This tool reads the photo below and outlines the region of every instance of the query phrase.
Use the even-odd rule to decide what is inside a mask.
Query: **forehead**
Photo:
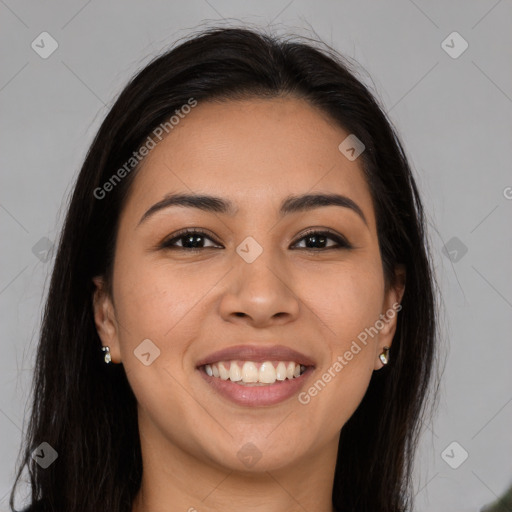
[[[127,208],[137,214],[170,193],[202,193],[225,197],[237,205],[237,215],[260,213],[264,206],[272,206],[276,212],[282,199],[290,195],[318,192],[345,194],[359,204],[371,222],[373,215],[371,196],[362,169],[361,158],[350,162],[337,147],[351,134],[302,98],[281,97],[269,99],[253,99],[200,103],[179,121],[170,133],[149,154],[135,177]]]

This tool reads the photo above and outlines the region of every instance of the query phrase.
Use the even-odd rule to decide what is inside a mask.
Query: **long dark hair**
[[[437,350],[437,296],[425,227],[426,219],[412,172],[396,132],[372,93],[358,79],[351,63],[318,41],[283,38],[255,30],[217,27],[200,32],[153,60],[125,87],[103,122],[91,146],[74,187],[56,257],[40,335],[33,386],[32,411],[10,504],[14,511],[15,492],[24,468],[29,470],[32,503],[39,506],[33,510],[68,512],[129,512],[141,482],[142,464],[135,399],[122,365],[104,365],[92,310],[93,276],[102,275],[110,280],[119,215],[138,166],[111,187],[107,196],[100,199],[98,190],[130,159],[156,127],[193,98],[200,105],[201,101],[290,95],[306,99],[363,142],[366,149],[360,157],[373,199],[384,272],[387,282],[392,283],[396,264],[406,267],[406,285],[388,366],[374,373],[364,399],[341,431],[332,497],[334,507],[341,512],[399,512],[411,508],[413,458],[427,405]],[[45,470],[31,456],[40,443],[46,442],[58,452],[58,459]]]

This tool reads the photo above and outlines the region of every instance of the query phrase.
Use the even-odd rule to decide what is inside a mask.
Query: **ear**
[[[395,278],[391,284],[389,284],[385,293],[382,310],[380,317],[382,329],[379,330],[379,337],[376,345],[377,353],[376,355],[374,369],[377,370],[384,366],[378,356],[384,351],[384,347],[391,348],[393,338],[396,331],[397,321],[399,312],[402,308],[401,301],[405,290],[406,272],[404,264],[395,266]]]
[[[113,363],[117,363],[121,362],[118,334],[118,325],[116,321],[114,307],[112,299],[106,288],[104,277],[98,276],[92,279],[96,287],[93,296],[93,307],[95,323],[97,331],[103,346],[109,346],[111,357]]]

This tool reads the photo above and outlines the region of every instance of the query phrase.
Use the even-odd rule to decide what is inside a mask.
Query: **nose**
[[[283,325],[297,319],[300,309],[300,302],[297,292],[294,288],[290,272],[278,260],[278,255],[272,255],[270,250],[265,250],[253,263],[248,263],[236,255],[235,268],[228,274],[230,281],[222,297],[220,305],[220,313],[225,321],[240,323],[246,323],[254,327],[268,327],[274,325]]]

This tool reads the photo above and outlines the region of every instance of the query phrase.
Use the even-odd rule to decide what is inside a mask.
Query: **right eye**
[[[190,252],[200,251],[201,249],[212,248],[212,246],[204,246],[205,240],[214,241],[211,237],[206,235],[203,231],[188,228],[172,235],[161,244],[160,248],[165,249],[177,250],[175,249],[184,250]],[[181,246],[175,244],[178,242],[182,242]]]

